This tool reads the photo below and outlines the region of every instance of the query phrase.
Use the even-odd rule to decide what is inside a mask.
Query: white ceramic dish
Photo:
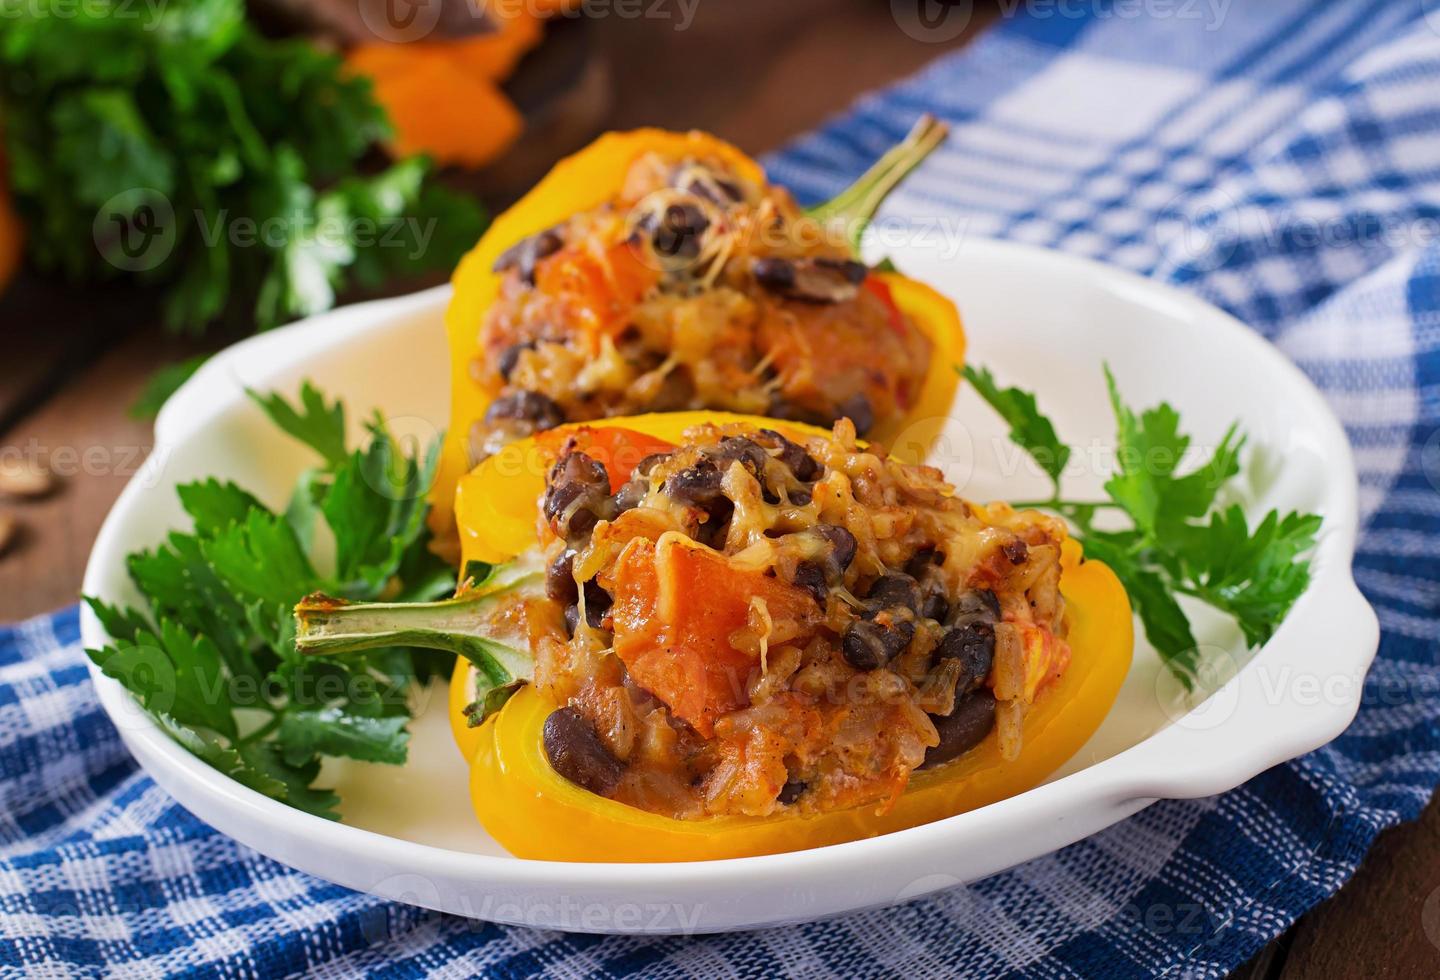
[[[1187,697],[1142,642],[1120,699],[1101,730],[1056,777],[1032,791],[979,810],[888,836],[793,854],[691,864],[561,864],[514,859],[488,838],[469,811],[464,766],[445,729],[443,690],[432,693],[416,725],[409,765],[398,768],[343,762],[326,769],[346,800],[339,825],[278,804],[217,774],[158,731],[118,685],[91,667],[101,699],[140,764],[188,809],[223,832],[290,866],[382,896],[481,919],[577,931],[670,933],[740,929],[805,920],[902,901],[985,876],[1090,835],[1160,798],[1210,796],[1334,738],[1352,719],[1379,636],[1376,621],[1349,573],[1357,525],[1355,474],[1343,430],[1302,374],[1257,336],[1223,313],[1172,289],[1084,260],[1008,244],[972,240],[949,258],[912,248],[894,255],[904,269],[954,297],[965,315],[972,360],[990,366],[1001,379],[1035,389],[1077,452],[1078,471],[1068,479],[1076,495],[1097,493],[1113,431],[1099,364],[1108,359],[1133,406],[1171,400],[1199,444],[1213,443],[1232,419],[1241,419],[1257,459],[1245,501],[1256,509],[1308,509],[1325,516],[1312,585],[1269,644],[1251,655],[1234,630],[1211,618],[1196,619],[1207,663],[1205,692]],[[379,406],[401,431],[427,438],[447,418],[446,356],[440,320],[449,290],[438,289],[399,299],[350,307],[248,340],[215,357],[163,409],[150,462],[123,493],[97,539],[83,588],[110,601],[135,599],[122,559],[184,523],[173,486],[209,474],[234,479],[278,506],[310,456],[277,432],[243,394],[245,386],[291,392],[306,376],[347,401],[353,417]],[[962,389],[934,457],[970,498],[1041,496],[1045,481],[1022,464],[990,410]],[[88,646],[104,641],[98,622],[87,614],[82,628]]]

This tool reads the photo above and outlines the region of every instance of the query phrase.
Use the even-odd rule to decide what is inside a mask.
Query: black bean
[[[721,193],[725,197],[731,202],[737,203],[742,201],[744,197],[743,193],[738,185],[723,178],[716,178],[714,182],[717,188]]]
[[[562,491],[574,492],[573,504],[564,509],[552,519],[551,526],[557,535],[569,541],[579,540],[590,534],[603,515],[607,519],[611,514],[605,513],[607,500],[593,491],[577,490],[573,484],[562,488]]]
[[[664,489],[669,496],[681,502],[699,505],[711,503],[721,496],[722,473],[713,462],[707,459],[703,459],[695,464],[670,475],[665,482]]]
[[[707,519],[701,528],[696,530],[695,539],[716,549],[724,546],[729,519],[733,516],[734,508],[733,502],[722,494],[702,506],[707,514]]]
[[[775,394],[772,399],[765,413],[768,417],[804,423],[822,428],[829,428],[837,417],[833,411],[812,409]]]
[[[801,259],[791,260],[775,257],[755,259],[751,266],[752,274],[759,285],[771,292],[776,292],[791,300],[825,304],[849,301],[857,295],[859,282],[863,280],[868,271],[863,265],[845,260],[819,259]]]
[[[610,753],[591,722],[575,708],[567,706],[552,712],[543,725],[542,738],[548,760],[557,774],[599,796],[609,796],[616,788],[624,772],[624,765]]]
[[[550,486],[546,491],[543,500],[543,513],[547,520],[553,520],[566,512],[574,503],[577,499],[592,492],[591,488],[579,482],[567,482]]]
[[[807,783],[792,777],[788,779],[777,796],[777,803],[788,806],[794,804],[808,787]]]
[[[563,454],[552,466],[547,478],[550,485],[555,486],[564,483],[578,483],[593,487],[608,487],[610,480],[605,465],[582,451],[572,450]]]
[[[811,594],[822,608],[826,605],[826,600],[828,593],[828,586],[825,572],[821,565],[812,561],[803,561],[797,564],[794,575],[793,584],[805,590]]]
[[[564,611],[564,619],[568,637],[573,637],[578,626],[579,622],[579,614],[578,605],[573,604],[566,607]]]
[[[546,577],[546,593],[549,598],[557,602],[568,604],[576,602],[578,597],[578,587],[573,574],[573,566],[576,555],[575,549],[565,548],[548,567]]]
[[[959,700],[949,716],[930,716],[939,736],[939,743],[927,750],[921,769],[930,769],[954,760],[979,744],[994,728],[996,702],[990,691],[983,689]]]
[[[533,423],[536,431],[553,428],[565,422],[564,412],[558,404],[543,394],[522,390],[505,395],[495,400],[486,411],[485,420],[492,423],[501,420],[520,420]]]
[[[796,275],[795,266],[790,260],[776,257],[756,258],[751,264],[751,272],[756,281],[764,288],[775,291],[784,291],[794,287]]]
[[[521,355],[525,351],[535,349],[536,345],[534,341],[526,341],[513,344],[502,352],[497,363],[497,369],[501,378],[508,382],[517,365]]]
[[[808,482],[816,478],[820,470],[819,464],[812,458],[804,448],[774,430],[764,429],[758,434],[765,438],[769,445],[780,450],[778,459],[791,470],[797,479]]]
[[[887,609],[904,608],[914,612],[920,608],[920,594],[918,586],[913,578],[903,573],[890,573],[879,578],[870,586],[866,598],[866,605],[874,613]]]
[[[837,271],[844,279],[852,284],[857,285],[863,282],[869,274],[869,268],[860,262],[851,260],[842,260],[823,258],[818,258],[813,261],[817,267]]]
[[[535,269],[537,262],[557,251],[563,246],[563,240],[554,228],[544,230],[517,243],[504,251],[495,261],[491,270],[498,273],[513,268],[518,269],[522,280],[533,285]]]
[[[643,476],[648,476],[650,472],[655,466],[669,458],[672,453],[664,452],[650,454],[640,460],[635,466],[632,471],[632,477]]]
[[[811,503],[813,499],[813,495],[808,489],[798,488],[790,491],[788,495],[789,503],[794,506],[801,507],[805,506]]]
[[[914,637],[914,625],[907,621],[897,621],[889,626],[867,620],[855,620],[848,625],[842,635],[841,651],[847,663],[858,670],[867,671],[876,669],[886,664],[906,648]]]
[[[937,564],[938,552],[933,548],[927,547],[917,550],[905,566],[905,572],[918,580],[923,578],[926,572]]]
[[[685,166],[678,169],[671,177],[672,186],[723,207],[743,201],[743,193],[735,183],[697,166]]]
[[[842,635],[841,651],[844,658],[856,670],[867,671],[876,669],[888,662],[884,640],[884,629],[876,624],[861,620],[851,622]]]
[[[670,204],[659,217],[652,235],[652,243],[658,254],[673,258],[693,258],[699,255],[701,237],[709,225],[709,220],[699,208],[690,203]]]
[[[613,598],[594,578],[585,583],[584,589],[587,624],[593,628],[600,629],[604,619],[613,604]]]
[[[649,490],[648,481],[641,479],[632,479],[623,485],[614,496],[615,509],[618,514],[633,509],[641,504]]]
[[[1001,549],[1012,565],[1019,565],[1025,563],[1028,558],[1028,547],[1024,541],[1018,538],[1003,545]]]
[[[763,483],[763,476],[769,456],[761,446],[752,440],[741,436],[730,436],[722,439],[715,449],[708,451],[707,455],[718,461],[718,468],[723,472],[729,469],[729,462],[738,461],[754,476]]]
[[[855,428],[857,436],[863,436],[873,427],[875,420],[874,411],[870,401],[865,395],[857,393],[842,401],[837,408],[837,417],[849,417]]]
[[[950,609],[946,626],[963,626],[977,622],[993,624],[1000,620],[1000,609],[998,599],[992,591],[980,589],[967,591],[957,598]]]
[[[945,634],[932,655],[932,659],[937,664],[946,659],[958,660],[963,668],[957,684],[957,692],[963,694],[979,687],[989,674],[993,664],[995,648],[995,635],[993,626],[983,622],[977,622],[964,626],[951,628]]]
[[[922,603],[920,614],[925,618],[933,620],[939,623],[943,623],[949,611],[949,605],[943,595],[937,592],[933,592],[926,596]]]
[[[614,502],[609,495],[609,480],[605,466],[581,451],[566,453],[552,468],[548,477],[549,485],[543,498],[543,514],[557,534],[568,539],[586,535],[600,519],[611,519],[615,514]]]
[[[858,547],[858,542],[852,533],[843,526],[831,524],[816,524],[812,530],[826,539],[831,545],[831,559],[842,572],[847,569],[853,561]]]

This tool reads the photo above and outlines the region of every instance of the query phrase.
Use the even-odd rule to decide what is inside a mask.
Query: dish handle
[[[1348,574],[1322,590],[1312,589],[1299,601],[1271,640],[1212,694],[1160,732],[1116,757],[1114,795],[1117,802],[1162,799],[1195,799],[1223,793],[1268,768],[1321,747],[1342,733],[1356,716],[1363,695],[1365,676],[1378,648],[1380,633],[1376,614]],[[1364,659],[1356,661],[1356,650],[1365,650]]]

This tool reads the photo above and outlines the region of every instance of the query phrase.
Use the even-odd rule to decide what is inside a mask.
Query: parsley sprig
[[[1239,474],[1245,438],[1232,424],[1206,461],[1182,474],[1178,469],[1191,449],[1191,437],[1181,432],[1179,413],[1166,402],[1137,414],[1123,400],[1107,364],[1105,376],[1116,425],[1117,471],[1104,484],[1107,500],[1069,500],[1063,495],[1062,478],[1073,451],[1058,436],[1053,422],[1041,412],[1034,394],[1015,387],[1001,387],[988,369],[966,365],[962,375],[1010,427],[1010,439],[1027,452],[1051,481],[1051,497],[1015,505],[1048,509],[1069,520],[1087,555],[1107,563],[1122,581],[1141,620],[1147,638],[1179,680],[1189,689],[1200,664],[1196,640],[1179,595],[1199,600],[1235,620],[1251,647],[1268,640],[1310,581],[1308,554],[1322,523],[1318,515],[1270,511],[1252,529],[1240,504],[1222,504],[1225,486]],[[1118,515],[1129,528],[1097,527],[1101,511]]]
[[[392,128],[367,79],[346,72],[339,56],[304,39],[266,37],[248,18],[244,0],[174,0],[150,5],[119,0],[72,3],[0,3],[0,107],[9,185],[27,227],[27,255],[40,268],[82,283],[125,276],[161,288],[166,324],[196,334],[223,317],[263,328],[331,308],[339,291],[451,268],[485,226],[485,213],[475,200],[433,182],[427,160],[412,156],[376,173],[370,158]]]
[[[169,734],[197,757],[253,789],[311,812],[334,818],[339,800],[332,791],[315,786],[323,756],[398,764],[406,760],[411,688],[442,666],[433,653],[393,645],[340,659],[299,653],[291,608],[317,589],[348,599],[428,600],[450,593],[454,571],[429,551],[425,500],[438,458],[435,445],[419,457],[407,455],[378,415],[367,422],[368,443],[359,449],[348,448],[345,410],[306,382],[296,405],[275,394],[251,396],[280,428],[316,452],[318,462],[301,476],[285,509],[274,510],[234,483],[210,479],[181,485],[177,492],[193,527],[172,533],[158,547],[128,556],[128,572],[144,598],[143,609],[119,607],[85,597],[112,639],[106,647],[86,651],[105,673],[121,682]]]

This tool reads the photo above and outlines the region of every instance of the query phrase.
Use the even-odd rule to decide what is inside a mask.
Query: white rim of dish
[[[1286,376],[1341,466],[1326,502],[1325,525],[1312,560],[1313,581],[1271,640],[1211,696],[1236,698],[1225,731],[1186,727],[1198,708],[1138,744],[1079,771],[980,809],[878,837],[787,853],[698,862],[568,863],[476,854],[420,844],[318,817],[271,799],[217,773],[179,745],[134,706],[123,687],[87,663],[103,703],[111,714],[127,710],[137,721],[123,735],[139,749],[162,756],[185,773],[210,801],[260,820],[284,816],[288,833],[322,850],[361,848],[379,861],[420,874],[459,875],[499,884],[540,884],[603,888],[672,884],[679,875],[701,876],[710,883],[740,882],[761,871],[796,874],[864,869],[926,844],[952,843],[980,813],[993,820],[1033,807],[1052,807],[1058,815],[1074,805],[1071,788],[1082,777],[1088,785],[1082,800],[1130,813],[1160,798],[1200,798],[1229,790],[1268,768],[1318,748],[1344,731],[1359,708],[1363,668],[1349,700],[1308,707],[1290,700],[1275,701],[1258,675],[1263,670],[1291,670],[1322,677],[1354,673],[1357,648],[1370,651],[1361,666],[1367,670],[1379,640],[1378,621],[1354,582],[1351,568],[1358,524],[1356,477],[1350,446],[1337,419],[1304,373],[1259,335],[1219,309],[1163,283],[1087,259],[1011,242],[973,241],[966,247],[1011,252],[1060,268],[1100,274],[1149,300],[1213,322],[1270,368]],[[162,447],[178,443],[232,405],[211,398],[212,385],[242,362],[256,366],[245,374],[275,375],[389,325],[399,316],[444,309],[448,285],[410,295],[344,308],[248,339],[214,356],[164,407],[156,423],[156,452],[122,493],[97,537],[94,554],[108,553],[133,500],[143,492],[151,464],[163,458]],[[103,644],[106,634],[89,608],[82,608],[82,639],[87,646]],[[83,584],[86,594],[97,591],[103,573],[92,556]]]

